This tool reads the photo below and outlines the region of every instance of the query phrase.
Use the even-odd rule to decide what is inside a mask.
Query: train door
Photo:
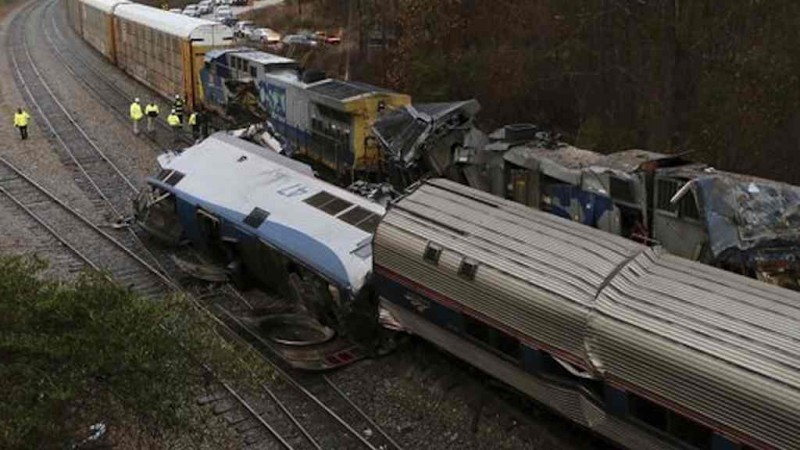
[[[700,258],[708,241],[708,237],[704,221],[702,220],[694,190],[686,184],[691,180],[655,176],[653,227],[653,238],[669,252],[689,259],[696,260]]]
[[[514,201],[536,209],[541,209],[540,204],[540,193],[539,172],[518,166],[511,166],[507,165],[506,173],[507,187],[506,197]]]

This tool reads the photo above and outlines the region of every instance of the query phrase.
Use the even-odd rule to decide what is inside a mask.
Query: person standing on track
[[[185,103],[180,95],[176,95],[175,100],[173,106],[175,112],[179,119],[181,124],[183,124]]]
[[[130,117],[133,122],[133,131],[135,135],[139,135],[139,123],[144,116],[140,102],[140,98],[135,98],[133,102],[130,107]]]
[[[167,118],[167,122],[172,129],[174,134],[174,142],[179,142],[179,136],[181,128],[181,120],[177,114],[175,109],[172,109],[170,114]]]
[[[192,130],[193,139],[197,140],[199,138],[200,130],[200,126],[198,121],[200,120],[200,113],[197,111],[193,111],[190,115],[187,123],[191,126]]]
[[[145,108],[145,114],[147,117],[147,132],[152,135],[154,132],[154,125],[157,118],[160,112],[158,105],[152,100]]]
[[[21,108],[18,108],[16,113],[14,115],[14,126],[20,130],[21,140],[26,140],[28,137],[28,132],[27,130],[30,118],[29,114]]]

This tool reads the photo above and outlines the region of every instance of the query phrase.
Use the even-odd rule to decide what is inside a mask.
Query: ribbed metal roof
[[[185,39],[191,38],[196,45],[228,45],[233,41],[233,31],[228,27],[219,23],[204,19],[190,17],[185,15],[172,13],[161,9],[139,4],[130,3],[119,5],[115,10],[116,17],[138,23],[167,34]]]
[[[395,204],[386,215],[375,236],[375,270],[411,280],[413,290],[417,285],[455,303],[454,307],[543,347],[558,357],[585,367],[611,382],[756,447],[800,448],[800,323],[800,293],[778,287],[647,248],[617,236],[558,218],[446,180],[431,180]],[[458,269],[465,256],[479,262],[475,278],[469,281],[458,275]],[[425,261],[422,256],[430,242],[443,246],[438,265]]]
[[[619,267],[634,257],[651,250],[631,241],[532,209],[446,180],[431,180],[394,205],[379,226],[375,241],[376,263],[452,299],[523,336],[564,352],[563,357],[586,368],[583,345],[586,319],[592,308],[596,294]],[[467,282],[456,274],[465,256],[479,261],[475,282]],[[424,248],[429,242],[444,247],[439,264],[433,265],[423,260]]]
[[[116,6],[123,4],[128,4],[132,2],[125,0],[81,0],[80,2],[99,10],[103,12],[109,13],[113,11]]]
[[[526,207],[445,179],[436,179],[427,183],[397,204],[396,208],[411,220],[415,220],[428,226],[442,227],[436,232],[450,235],[465,252],[488,257],[483,263],[510,264],[518,268],[514,275],[527,279],[529,275],[544,275],[554,281],[548,284],[555,294],[572,294],[576,289],[584,294],[569,300],[587,304],[593,302],[597,291],[614,270],[633,256],[648,249],[631,241]]]
[[[787,448],[800,448],[800,353],[800,294],[673,256],[665,254],[651,260],[626,267],[599,296],[595,316],[589,323],[590,350],[595,366],[605,374],[624,381],[664,399],[689,407],[707,420],[710,426],[731,428],[756,437],[769,444]]]

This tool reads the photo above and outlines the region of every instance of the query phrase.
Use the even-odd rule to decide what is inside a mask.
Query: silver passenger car
[[[800,448],[800,294],[690,261],[445,180],[432,180],[424,184],[392,206],[376,232],[374,250],[376,285],[382,304],[403,326],[508,383],[577,422],[629,448]]]

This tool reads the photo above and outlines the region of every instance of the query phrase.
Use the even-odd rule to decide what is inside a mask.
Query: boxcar
[[[114,23],[113,18],[114,11],[118,6],[132,3],[127,0],[79,0],[80,22],[82,27],[80,32],[83,38],[93,47],[114,63],[116,62]]]
[[[82,35],[82,23],[80,9],[80,0],[65,0],[65,5],[67,14],[67,18],[70,25],[73,30],[80,35]]]
[[[127,73],[161,94],[170,98],[177,94],[183,95],[186,99],[187,105],[191,108],[202,99],[202,86],[200,76],[205,54],[208,50],[230,46],[234,35],[229,27],[207,20],[192,18],[137,4],[119,5],[114,12],[114,27],[117,58],[117,65]]]

